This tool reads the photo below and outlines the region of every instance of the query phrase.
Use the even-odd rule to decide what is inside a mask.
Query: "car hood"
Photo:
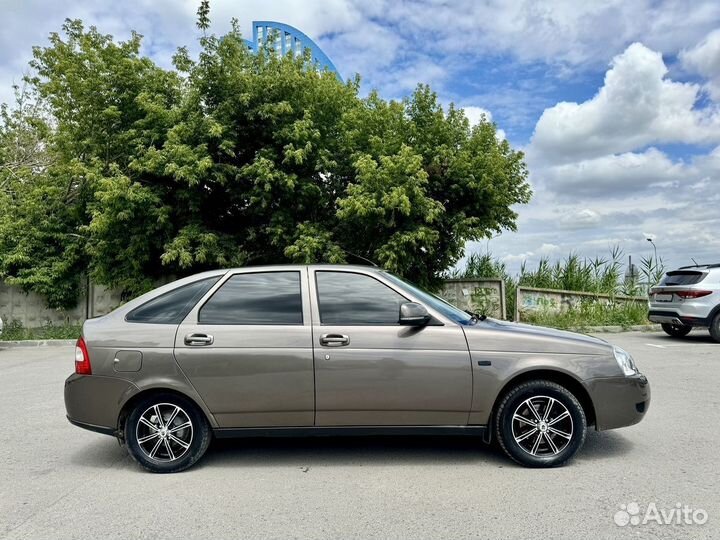
[[[489,318],[472,326],[463,326],[471,350],[488,351],[571,354],[612,354],[612,346],[604,340],[588,335],[543,327],[497,320]]]

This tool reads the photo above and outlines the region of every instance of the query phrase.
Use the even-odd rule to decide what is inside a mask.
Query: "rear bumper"
[[[629,426],[640,422],[644,417],[650,405],[651,394],[649,382],[644,375],[640,374],[629,377],[597,378],[586,381],[586,386],[594,405],[596,416],[596,429],[599,431]]]
[[[710,319],[705,317],[688,316],[674,311],[657,310],[651,309],[648,314],[648,319],[652,322],[663,324],[665,323],[677,325],[706,327],[710,325]]]
[[[91,431],[108,435],[114,436],[116,433],[116,429],[108,427],[94,425],[77,421],[67,416],[68,421],[72,424],[78,427]]]
[[[83,428],[102,433],[114,434],[117,428],[119,415],[124,397],[136,387],[130,382],[119,378],[93,375],[82,375],[72,374],[66,379],[64,389],[64,396],[67,418],[73,424]]]

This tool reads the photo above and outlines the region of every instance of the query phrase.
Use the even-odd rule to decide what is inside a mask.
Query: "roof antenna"
[[[697,262],[693,257],[690,257],[693,262],[694,262],[696,266],[700,266]]]
[[[373,261],[354,253],[347,250],[341,246],[338,246],[348,255],[364,262],[373,267],[374,267],[378,268],[379,266]]]

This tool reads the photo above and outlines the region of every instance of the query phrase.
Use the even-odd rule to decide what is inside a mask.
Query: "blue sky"
[[[607,255],[614,244],[637,259],[653,252],[645,237],[652,236],[668,266],[691,263],[690,258],[720,263],[720,1],[635,0],[577,1],[438,0],[410,1],[386,0],[215,0],[210,3],[214,32],[226,32],[231,17],[237,17],[248,35],[253,20],[277,20],[297,27],[319,43],[345,78],[360,72],[365,92],[376,87],[385,98],[402,98],[420,82],[432,85],[444,103],[456,102],[474,122],[484,113],[493,120],[512,145],[525,151],[535,196],[531,204],[519,207],[518,231],[468,246],[468,252],[490,250],[515,271],[524,258],[531,264],[541,256],[560,257],[573,250],[584,256]],[[134,28],[145,36],[144,52],[166,67],[177,45],[195,45],[195,1],[161,0],[96,1],[0,0],[5,24],[0,40],[0,101],[11,99],[10,85],[21,78],[34,45],[46,43],[48,32],[58,30],[65,17],[78,18],[122,39]]]

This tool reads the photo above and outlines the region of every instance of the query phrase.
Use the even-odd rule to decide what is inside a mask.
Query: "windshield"
[[[471,315],[456,307],[439,297],[403,280],[396,276],[387,272],[382,273],[386,277],[400,288],[412,294],[432,308],[441,313],[448,318],[462,325],[473,325],[477,321]]]

